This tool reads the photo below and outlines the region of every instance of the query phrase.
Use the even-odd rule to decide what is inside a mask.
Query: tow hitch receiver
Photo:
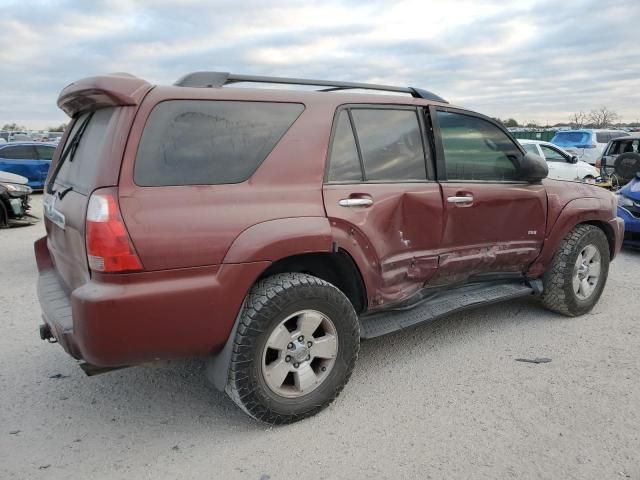
[[[57,343],[56,339],[53,335],[49,325],[45,324],[40,324],[39,329],[40,338],[49,342],[50,343]]]

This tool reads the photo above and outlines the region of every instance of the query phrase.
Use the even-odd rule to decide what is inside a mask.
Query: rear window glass
[[[0,150],[0,158],[10,159],[25,160],[33,160],[37,159],[36,150],[30,145],[22,145],[20,146],[12,146],[6,147]]]
[[[154,108],[147,122],[138,150],[134,172],[134,180],[139,186],[202,185],[237,183],[247,180],[274,148],[281,138],[302,112],[304,108],[302,104],[229,101],[172,100],[163,102]]]
[[[75,190],[86,193],[95,177],[99,157],[98,152],[102,152],[107,127],[117,108],[111,107],[95,111],[85,129],[72,159],[68,155],[58,169],[53,180],[57,184],[74,187]],[[71,131],[65,142],[62,152],[65,152],[75,135],[90,113],[84,113],[75,120]]]
[[[558,146],[574,146],[591,144],[591,134],[588,132],[558,132],[551,141]]]

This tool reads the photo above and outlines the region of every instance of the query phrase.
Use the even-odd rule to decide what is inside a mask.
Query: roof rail
[[[330,87],[319,91],[335,91],[349,89],[360,89],[407,93],[416,98],[420,98],[445,103],[449,102],[431,92],[419,88],[382,85],[365,83],[332,81],[322,80],[264,76],[232,74],[227,72],[215,72],[201,71],[187,74],[174,83],[175,86],[188,87],[211,88],[218,88],[229,84],[246,82],[251,83],[259,83],[304,85]]]

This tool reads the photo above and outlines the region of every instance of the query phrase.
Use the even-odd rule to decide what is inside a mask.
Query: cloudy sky
[[[171,83],[188,71],[218,70],[242,73],[320,78],[417,86],[431,90],[452,102],[492,116],[545,123],[565,122],[571,113],[606,105],[627,121],[640,120],[640,0],[533,1],[486,1],[370,0],[364,1],[174,0],[76,0],[0,0],[0,124],[16,122],[40,129],[67,119],[55,105],[58,92],[73,79],[122,70],[156,83]]]

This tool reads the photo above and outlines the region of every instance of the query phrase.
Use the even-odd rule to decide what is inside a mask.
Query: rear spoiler
[[[116,73],[105,75],[85,78],[72,83],[65,87],[61,92],[57,101],[58,107],[71,117],[81,112],[94,110],[110,106],[136,106],[153,86],[144,80],[126,73]]]

